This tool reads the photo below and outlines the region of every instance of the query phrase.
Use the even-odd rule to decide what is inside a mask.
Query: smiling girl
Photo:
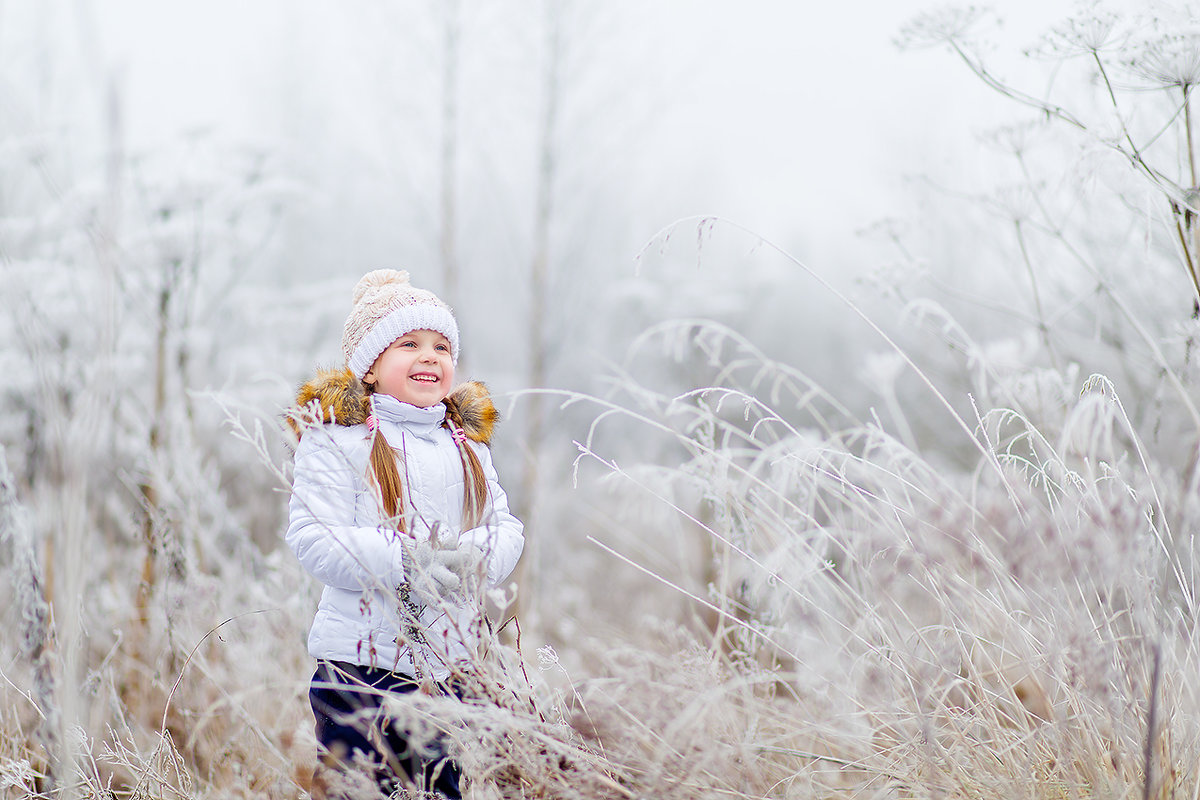
[[[510,512],[488,450],[497,413],[481,383],[452,388],[459,351],[458,327],[450,308],[430,292],[411,286],[407,272],[378,269],[365,275],[354,288],[354,305],[342,332],[346,369],[322,372],[302,388],[293,418],[301,436],[296,452],[287,542],[306,569],[325,585],[307,643],[317,665],[309,691],[323,763],[342,771],[368,761],[371,775],[385,795],[402,786],[453,798],[461,797],[458,768],[438,742],[413,745],[383,717],[384,699],[421,691],[452,694],[453,678],[473,656],[482,619],[481,590],[505,580],[512,571],[523,548],[522,524]]]

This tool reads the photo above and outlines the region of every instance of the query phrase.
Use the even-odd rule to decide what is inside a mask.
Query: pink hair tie
[[[367,427],[370,432],[376,431],[378,427],[378,423],[376,417],[372,414],[373,415],[368,415],[365,421]]]
[[[463,428],[455,428],[451,431],[452,437],[457,445],[461,445],[466,441],[467,437],[466,433]]]

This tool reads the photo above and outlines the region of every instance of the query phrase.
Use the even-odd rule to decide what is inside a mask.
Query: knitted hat
[[[410,285],[408,272],[388,269],[370,271],[358,281],[353,292],[353,308],[344,325],[342,344],[347,366],[360,381],[380,354],[396,339],[414,330],[428,329],[443,334],[450,343],[453,362],[457,364],[459,349],[458,326],[450,308],[430,291],[417,288]]]

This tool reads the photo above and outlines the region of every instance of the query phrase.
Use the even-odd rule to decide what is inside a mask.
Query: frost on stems
[[[986,13],[974,7],[944,9],[919,16],[903,28],[897,44],[908,49],[939,44],[947,45],[983,83],[1007,98],[1037,111],[1043,119],[1066,125],[1095,144],[1119,153],[1143,179],[1168,202],[1174,219],[1167,224],[1178,248],[1178,257],[1194,293],[1192,308],[1193,316],[1200,316],[1200,269],[1196,266],[1200,250],[1195,203],[1198,169],[1189,94],[1200,79],[1200,30],[1190,18],[1167,20],[1144,16],[1129,18],[1090,3],[1045,36],[1039,45],[1025,54],[1055,60],[1055,84],[1061,66],[1073,59],[1082,58],[1100,95],[1101,107],[1108,120],[1093,120],[1085,106],[1069,107],[1051,99],[1049,94],[1030,93],[992,70],[981,56],[981,45],[975,38],[978,22]],[[1144,130],[1146,120],[1154,118],[1155,110],[1135,92],[1147,88],[1173,91],[1165,119],[1160,117],[1151,130]],[[1162,156],[1160,140],[1170,131],[1177,131],[1182,146],[1174,164]]]
[[[14,555],[12,581],[17,597],[17,609],[20,616],[21,653],[30,663],[33,673],[33,700],[41,717],[36,735],[44,749],[50,766],[48,780],[52,788],[58,772],[60,712],[57,700],[57,690],[51,655],[52,639],[49,608],[43,588],[43,578],[27,513],[17,496],[14,476],[8,466],[4,448],[0,443],[0,541],[9,541]]]
[[[806,411],[778,398],[748,401],[749,417],[721,407],[757,388],[757,398],[767,398],[775,367],[732,358],[728,347],[715,384],[671,398],[640,386],[626,419],[684,444],[692,459],[680,466],[673,447],[658,473],[606,465],[634,489],[671,503],[693,523],[718,489],[723,507],[700,526],[701,534],[731,545],[723,580],[745,581],[754,617],[737,621],[746,633],[762,633],[759,659],[776,647],[790,669],[767,669],[796,690],[795,699],[775,706],[760,696],[752,707],[760,724],[776,709],[789,716],[789,732],[772,741],[767,726],[756,729],[754,744],[773,754],[858,765],[869,783],[927,787],[928,743],[935,743],[947,796],[1040,796],[1042,787],[1068,786],[1136,786],[1142,781],[1134,759],[1107,759],[1108,753],[1138,753],[1145,738],[1145,721],[1138,706],[1121,698],[1144,696],[1145,647],[1167,617],[1193,617],[1190,555],[1161,556],[1172,534],[1147,528],[1148,515],[1164,520],[1180,513],[1179,501],[1155,487],[1169,477],[1148,459],[1129,457],[1138,450],[1110,380],[1069,378],[1059,392],[1067,417],[1038,431],[1020,412],[992,407],[980,419],[995,470],[956,473],[923,461],[877,428],[850,422],[827,433],[803,432]],[[1155,783],[1194,761],[1195,695],[1184,682],[1165,685],[1162,694],[1178,712],[1174,734],[1190,742],[1175,752],[1160,750],[1161,734],[1153,734]],[[588,731],[598,731],[614,761],[629,766],[606,724],[605,703],[592,701]],[[734,674],[753,681],[755,662],[710,648],[711,657]],[[997,765],[998,754],[1036,775],[1018,789]],[[1185,631],[1162,651],[1187,664],[1196,647]],[[841,728],[847,718],[870,727],[858,743]],[[665,576],[661,580],[681,592],[700,581]],[[936,328],[964,342],[969,335],[943,320]],[[820,782],[819,769],[791,763],[792,771]],[[713,692],[703,701],[705,710],[731,707]],[[893,379],[898,363],[878,365],[880,377]],[[996,356],[980,344],[969,357],[981,361]],[[709,336],[696,349],[716,353]],[[614,426],[619,415],[606,412],[604,426]],[[661,478],[689,491],[669,492]],[[670,758],[647,769],[671,769]],[[816,745],[795,744],[810,734]]]

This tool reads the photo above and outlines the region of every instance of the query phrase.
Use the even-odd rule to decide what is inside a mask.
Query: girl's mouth
[[[438,376],[427,373],[420,373],[409,376],[412,379],[421,382],[435,383],[441,379]]]

